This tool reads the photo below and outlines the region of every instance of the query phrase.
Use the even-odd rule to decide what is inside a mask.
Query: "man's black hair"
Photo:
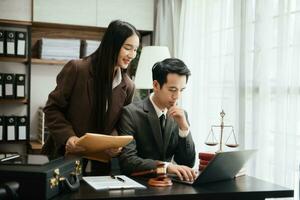
[[[191,74],[190,70],[187,67],[184,62],[179,59],[175,58],[168,58],[160,62],[155,63],[152,69],[152,77],[153,81],[156,79],[162,88],[163,84],[167,82],[167,75],[171,73],[172,73],[180,75],[185,75],[186,77],[186,83],[188,80],[188,78]]]

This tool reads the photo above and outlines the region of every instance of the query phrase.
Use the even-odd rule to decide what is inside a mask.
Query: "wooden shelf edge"
[[[14,144],[27,144],[28,141],[26,140],[16,140],[12,141],[0,141],[0,145],[4,145],[5,143],[5,145]]]
[[[40,22],[34,21],[36,22],[32,22],[32,26],[35,27],[53,28],[54,28],[73,29],[95,31],[104,31],[108,28],[107,27],[93,26],[78,25],[74,24],[62,24],[56,23],[44,22]],[[141,34],[142,36],[147,35],[153,32],[153,30],[138,30]]]
[[[40,22],[34,21],[33,23],[32,21],[32,26],[34,27],[38,27],[55,28],[71,29],[88,30],[92,30],[96,31],[105,30],[108,28],[106,27],[88,26],[83,25],[69,24],[52,23],[48,22]]]
[[[13,20],[0,19],[0,23],[3,24],[11,26],[12,25],[17,25],[28,26],[32,25],[32,22],[31,21],[27,21]]]
[[[0,99],[0,104],[27,104],[28,102],[29,101],[25,98],[21,99]]]
[[[31,140],[33,141],[30,141],[31,149],[36,150],[41,150],[43,145],[44,144],[42,144],[39,142],[35,140]]]
[[[11,62],[24,63],[28,62],[28,59],[23,57],[16,57],[10,56],[8,57],[0,56],[0,62]]]
[[[32,58],[31,61],[32,64],[42,64],[57,65],[64,65],[69,61],[67,60],[52,60],[42,59]]]

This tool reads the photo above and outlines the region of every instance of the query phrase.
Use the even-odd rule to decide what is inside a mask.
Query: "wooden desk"
[[[274,184],[253,177],[245,176],[233,180],[212,183],[199,186],[192,186],[175,183],[170,187],[161,188],[157,187],[149,187],[146,189],[133,190],[129,189],[123,190],[115,190],[97,191],[92,188],[86,183],[82,182],[79,190],[76,192],[61,195],[56,197],[55,200],[70,199],[133,199],[154,200],[161,199],[165,200],[174,199],[191,199],[210,200],[214,199],[223,200],[232,200],[236,199],[243,200],[261,200],[267,198],[294,197],[294,191],[290,189]],[[138,179],[139,182],[146,185],[145,180]]]

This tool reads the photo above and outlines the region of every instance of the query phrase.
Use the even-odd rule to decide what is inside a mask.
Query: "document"
[[[4,30],[0,30],[0,55],[3,55],[4,53],[4,40],[5,42],[4,37],[4,32],[5,34]]]
[[[129,143],[133,138],[132,136],[116,136],[100,134],[92,133],[87,133],[79,139],[77,143],[77,144],[85,149],[84,153],[83,151],[83,156],[89,159],[102,161],[103,162],[108,162],[111,158],[103,151],[110,148],[116,148],[123,147]]]
[[[26,140],[27,136],[27,116],[20,116],[16,117],[17,119],[17,139],[20,140]]]
[[[25,56],[26,52],[26,33],[24,32],[16,32],[16,55],[19,56]]]
[[[0,153],[0,163],[3,162],[13,159],[20,157],[21,156],[17,153]]]
[[[12,116],[7,116],[6,119],[5,123],[6,127],[6,140],[9,141],[15,141],[16,139],[16,117]]]
[[[25,74],[15,74],[15,98],[25,98]]]
[[[96,190],[113,189],[146,189],[147,187],[135,181],[124,175],[119,175],[117,176],[91,176],[83,177],[84,182],[85,181]]]
[[[7,31],[6,40],[6,55],[13,56],[15,55],[15,32],[13,31]]]

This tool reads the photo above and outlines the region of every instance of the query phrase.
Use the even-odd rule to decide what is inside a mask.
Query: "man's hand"
[[[104,150],[105,153],[111,157],[115,157],[119,155],[122,149],[122,147],[118,147],[120,148],[111,148]]]
[[[194,181],[196,178],[196,173],[192,168],[182,165],[175,165],[171,163],[170,163],[167,168],[167,173],[174,174],[176,174],[180,179],[181,180],[190,181]]]
[[[189,125],[188,124],[185,116],[184,111],[183,109],[175,105],[173,106],[168,109],[168,113],[167,113],[169,117],[173,117],[174,119],[177,123],[180,129],[184,131],[189,129]]]
[[[67,142],[65,147],[66,153],[66,154],[70,153],[71,154],[79,154],[84,151],[86,150],[82,147],[77,145],[76,144],[79,139],[77,136],[73,136],[71,137],[67,140]]]

